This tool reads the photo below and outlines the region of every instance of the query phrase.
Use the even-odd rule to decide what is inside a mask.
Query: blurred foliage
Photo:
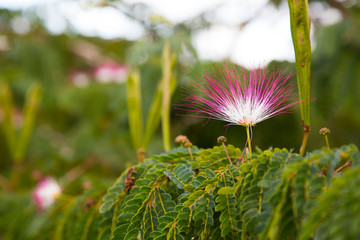
[[[134,65],[139,69],[142,77],[141,88],[143,106],[142,110],[145,117],[150,110],[153,96],[159,91],[157,85],[161,86],[161,54],[164,41],[160,38],[156,41],[145,39],[133,42],[118,39],[109,41],[93,38],[63,34],[57,36],[49,35],[41,24],[34,23],[32,31],[25,35],[14,34],[11,28],[11,21],[22,13],[5,10],[1,10],[3,33],[7,33],[1,39],[4,46],[3,53],[0,58],[3,67],[0,76],[1,81],[8,83],[14,94],[15,110],[21,109],[27,89],[34,80],[40,81],[44,88],[40,111],[27,155],[28,161],[33,163],[32,168],[51,173],[56,168],[60,166],[64,171],[84,161],[88,158],[106,168],[111,172],[118,172],[125,167],[126,162],[133,161],[135,154],[131,147],[128,125],[126,102],[126,85],[119,83],[111,83],[103,84],[95,79],[94,72],[97,66],[104,62],[118,62],[127,66]],[[173,65],[175,73],[181,71],[180,79],[189,79],[194,70],[185,66],[197,56],[191,46],[189,37],[180,32],[177,36],[169,40],[173,50],[179,53],[179,62]],[[153,135],[160,129],[149,130],[157,125],[154,123],[147,127],[146,145],[150,145],[150,152],[157,152],[162,149],[161,138],[160,134]],[[6,145],[1,144],[1,159],[10,159],[10,153]],[[87,79],[84,85],[77,82],[76,77],[80,74],[84,75]],[[10,161],[1,161],[1,165],[9,169]],[[156,137],[151,144],[151,135]],[[0,141],[5,142],[4,135]]]
[[[332,140],[336,145],[345,141],[352,141],[358,143],[360,139],[359,135],[357,134],[360,130],[360,111],[358,107],[360,104],[360,98],[359,94],[360,88],[360,16],[360,10],[358,10],[354,16],[336,24],[319,30],[317,34],[317,39],[316,48],[313,55],[314,62],[312,67],[313,91],[313,95],[315,99],[313,102],[313,111],[317,116],[314,120],[314,126],[318,126],[322,124],[333,130],[334,134]]]

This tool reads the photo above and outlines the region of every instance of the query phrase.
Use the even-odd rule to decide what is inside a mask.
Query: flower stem
[[[249,128],[251,127],[247,126],[246,129],[247,136],[248,146],[249,152],[250,158],[252,154],[251,145],[251,141]]]
[[[227,157],[229,161],[230,165],[234,165],[233,164],[228,153],[225,143],[223,142],[222,144],[226,153]]]
[[[309,131],[304,131],[304,134],[302,144],[300,150],[300,155],[303,156],[304,156],[305,150],[307,143]]]
[[[191,148],[192,147],[188,147],[189,152],[191,160],[194,160]]]
[[[21,180],[23,169],[22,163],[18,162],[14,162],[13,168],[10,179],[11,182],[11,186],[10,187],[12,191],[15,191],[18,187],[19,184]]]
[[[326,145],[329,151],[330,149],[330,147],[327,135],[323,136],[325,137]]]

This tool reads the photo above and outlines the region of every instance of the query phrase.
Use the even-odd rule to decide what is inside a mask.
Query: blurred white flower
[[[44,177],[38,184],[35,189],[33,197],[36,204],[39,210],[43,210],[49,207],[54,203],[56,199],[61,193],[61,188],[59,185],[53,178],[49,177]]]

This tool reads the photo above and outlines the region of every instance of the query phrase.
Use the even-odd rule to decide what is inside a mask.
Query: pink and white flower
[[[288,80],[294,74],[286,74],[285,71],[275,71],[271,72],[267,70],[261,69],[250,70],[248,73],[243,69],[239,69],[234,66],[229,65],[225,65],[224,68],[218,67],[217,72],[213,69],[210,71],[206,71],[194,86],[198,93],[190,90],[185,90],[185,103],[178,106],[180,109],[197,114],[193,116],[222,120],[235,125],[241,125],[246,127],[250,127],[260,122],[279,114],[288,112],[289,109],[298,103],[298,101],[293,101],[296,97],[292,94],[295,87],[293,82]]]
[[[36,187],[34,193],[33,197],[36,204],[39,210],[43,210],[49,207],[55,202],[56,198],[60,195],[62,191],[60,186],[59,185],[54,179],[50,177],[46,177],[41,180]]]
[[[226,121],[231,125],[241,125],[246,127],[248,149],[250,158],[252,153],[251,149],[252,127],[258,123],[279,114],[288,112],[290,108],[299,103],[293,94],[295,86],[293,82],[289,80],[293,74],[286,74],[285,71],[275,71],[271,72],[260,68],[247,72],[243,69],[239,69],[231,65],[224,65],[224,68],[218,67],[217,70],[206,71],[194,86],[198,93],[190,90],[185,90],[185,103],[178,105],[180,109],[193,113],[197,116]]]

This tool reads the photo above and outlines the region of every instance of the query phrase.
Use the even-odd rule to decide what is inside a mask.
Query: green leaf
[[[300,103],[301,115],[305,125],[310,126],[310,80],[311,58],[310,28],[310,20],[308,6],[308,1],[300,1],[288,0],[288,2],[290,13],[290,23],[293,42],[295,53],[298,84]]]
[[[162,93],[163,91],[162,100],[161,116],[162,120],[162,130],[164,147],[165,151],[170,150],[170,138],[171,140],[170,131],[170,115],[171,97],[176,87],[176,81],[174,76],[172,72],[172,61],[175,61],[175,57],[171,58],[170,46],[168,42],[169,41],[165,41],[163,49],[162,60],[162,70],[163,74],[161,82],[162,82]]]
[[[183,189],[186,184],[190,182],[193,177],[194,173],[191,169],[191,165],[189,164],[180,164],[174,168],[173,172],[167,171],[164,172],[170,179],[172,181],[176,184],[179,189]]]
[[[162,86],[163,84],[161,80],[158,84],[158,86],[153,99],[147,118],[145,128],[143,143],[144,148],[147,149],[154,135],[160,124],[161,116],[161,111],[163,92]]]
[[[114,204],[117,200],[118,196],[123,192],[125,184],[125,180],[126,174],[122,174],[113,185],[109,188],[107,193],[103,198],[103,203],[100,207],[99,211],[103,214],[107,212],[112,208]]]
[[[155,187],[155,206],[158,216],[162,216],[168,212],[173,211],[176,204],[171,200],[171,195],[167,193],[162,189],[158,187]]]
[[[317,205],[311,212],[309,216],[304,223],[300,235],[300,240],[311,239],[315,234],[316,239],[356,239],[360,232],[359,228],[360,224],[359,219],[360,213],[360,209],[358,206],[358,202],[360,195],[358,189],[360,182],[360,169],[358,166],[345,172],[342,177],[333,179],[333,184],[327,189],[324,192],[317,200]]]
[[[21,132],[20,136],[17,143],[14,158],[14,160],[18,162],[22,162],[25,156],[31,134],[34,128],[35,123],[35,119],[37,114],[41,99],[42,95],[42,88],[38,83],[34,83],[29,90],[25,101],[25,105],[23,110],[24,122]]]
[[[222,187],[224,188],[220,188],[218,191],[218,194],[221,195],[226,195],[233,194],[234,192],[234,188],[232,187]]]
[[[216,176],[214,172],[211,170],[207,168],[205,171],[207,175],[210,179],[212,179]]]
[[[0,105],[3,111],[3,118],[1,122],[2,129],[4,133],[5,139],[8,145],[10,153],[13,159],[15,157],[16,143],[17,138],[15,129],[13,125],[12,117],[13,107],[13,100],[12,93],[8,85],[4,83],[1,83],[0,88]]]
[[[135,150],[136,151],[141,147],[143,135],[143,129],[142,122],[143,120],[142,115],[141,92],[141,83],[140,74],[137,70],[133,70],[129,72],[127,83],[127,100],[128,114],[129,126],[131,137],[132,142]]]

